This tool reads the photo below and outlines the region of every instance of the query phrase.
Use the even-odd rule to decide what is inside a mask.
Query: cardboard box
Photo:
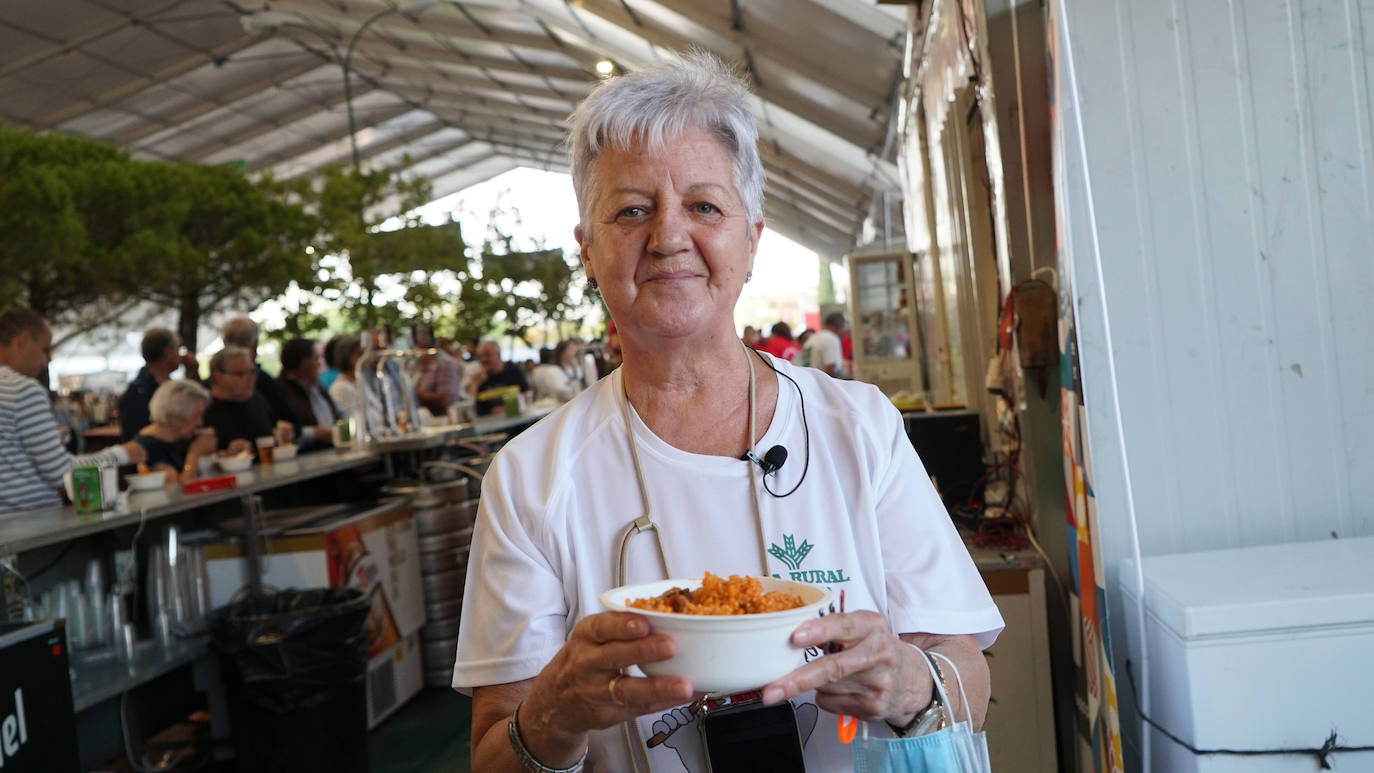
[[[262,584],[265,590],[319,587],[355,586],[371,596],[373,606],[368,621],[368,712],[370,729],[419,691],[424,679],[417,631],[426,622],[417,537],[410,509],[402,501],[382,504],[353,505],[334,510],[322,521],[289,530],[261,541]],[[227,603],[248,585],[243,545],[238,540],[206,546],[206,554],[211,606],[217,608]]]

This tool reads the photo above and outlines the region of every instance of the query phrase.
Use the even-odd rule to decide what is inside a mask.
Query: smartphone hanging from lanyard
[[[764,770],[773,773],[804,773],[806,769],[803,750],[794,709],[791,703],[786,701],[772,706],[748,705],[741,707],[728,707],[707,712],[702,719],[704,740],[711,773],[757,773]]]

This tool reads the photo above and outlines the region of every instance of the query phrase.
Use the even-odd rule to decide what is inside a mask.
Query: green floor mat
[[[447,688],[428,688],[418,694],[372,731],[369,741],[370,770],[375,773],[469,773],[470,766],[471,699]]]

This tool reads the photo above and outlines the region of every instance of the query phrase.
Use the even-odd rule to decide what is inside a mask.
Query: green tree
[[[121,171],[130,161],[126,153],[112,146],[85,139],[55,135],[41,135],[0,127],[0,306],[21,302],[45,316],[54,324],[89,329],[128,310],[136,301],[117,291],[116,276],[126,269],[116,251],[129,232],[122,226],[128,215],[130,202],[120,195]]]
[[[188,346],[194,347],[200,318],[225,307],[248,311],[265,300],[280,295],[293,282],[310,283],[316,265],[305,249],[319,231],[319,221],[298,204],[281,200],[272,186],[253,183],[232,167],[152,162],[133,162],[130,190],[140,205],[136,232],[124,243],[119,255],[131,265],[148,267],[125,276],[125,291],[178,311],[178,331]]]
[[[264,183],[303,205],[319,218],[320,229],[314,244],[327,259],[321,262],[326,269],[300,285],[308,298],[290,311],[285,331],[318,331],[333,328],[325,314],[315,310],[311,299],[319,298],[352,328],[397,327],[443,302],[430,283],[438,275],[458,276],[466,270],[465,245],[457,222],[431,226],[420,222],[415,210],[432,199],[427,181],[405,177],[396,169],[347,170],[327,165],[316,179],[277,183],[269,180]]]

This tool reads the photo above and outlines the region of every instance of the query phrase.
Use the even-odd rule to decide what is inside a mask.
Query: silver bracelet
[[[572,766],[565,768],[555,768],[544,765],[534,758],[525,746],[520,734],[517,720],[519,709],[523,704],[523,700],[518,704],[507,724],[509,742],[517,758],[527,771],[534,773],[577,773],[582,770],[587,758],[586,749],[581,756]]]

